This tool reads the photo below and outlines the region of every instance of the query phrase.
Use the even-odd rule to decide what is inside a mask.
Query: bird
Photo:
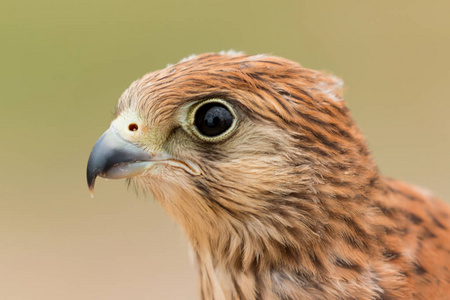
[[[109,128],[94,145],[87,164],[87,181],[92,196],[96,177],[119,179],[124,178],[137,189],[147,191],[180,226],[187,236],[199,274],[200,289],[199,294],[202,300],[257,300],[410,299],[450,299],[450,207],[428,190],[381,175],[363,135],[352,118],[343,98],[343,80],[325,72],[309,69],[287,59],[270,55],[249,55],[239,52],[227,51],[193,55],[163,69],[149,73],[132,83],[119,99],[114,118]]]

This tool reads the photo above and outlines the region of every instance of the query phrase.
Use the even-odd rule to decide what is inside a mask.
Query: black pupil
[[[222,104],[211,102],[213,103],[208,103],[202,106],[196,111],[194,123],[200,133],[206,136],[211,137],[217,136],[223,133],[231,127],[234,117],[230,112],[227,107]]]

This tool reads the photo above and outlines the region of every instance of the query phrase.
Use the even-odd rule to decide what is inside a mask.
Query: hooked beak
[[[184,161],[176,159],[168,155],[162,154],[151,154],[145,151],[136,145],[129,142],[120,137],[118,133],[113,128],[109,128],[97,141],[92,150],[88,161],[87,170],[87,181],[91,197],[93,196],[95,180],[97,176],[112,179],[117,179],[133,177],[143,173],[154,165],[160,163],[164,163],[171,166],[180,168],[193,175],[199,175],[200,171],[197,166],[188,161]]]
[[[123,139],[110,127],[97,141],[92,150],[88,161],[87,170],[87,181],[91,196],[93,196],[94,186],[96,177],[99,176],[112,179],[117,179],[136,176],[142,173],[151,166],[148,164],[153,164],[152,160],[154,157],[137,146]]]

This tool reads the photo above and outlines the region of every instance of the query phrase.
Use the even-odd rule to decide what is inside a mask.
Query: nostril
[[[138,129],[138,125],[135,123],[130,123],[128,127],[129,131],[137,131]]]

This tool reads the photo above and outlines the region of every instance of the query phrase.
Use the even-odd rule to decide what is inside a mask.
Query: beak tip
[[[89,186],[89,191],[91,198],[94,198],[94,185],[93,184]]]
[[[96,173],[92,171],[92,167],[91,169],[88,163],[87,174],[87,181],[89,192],[91,196],[91,198],[93,198],[94,192],[95,180],[97,176],[97,174],[94,174]]]

